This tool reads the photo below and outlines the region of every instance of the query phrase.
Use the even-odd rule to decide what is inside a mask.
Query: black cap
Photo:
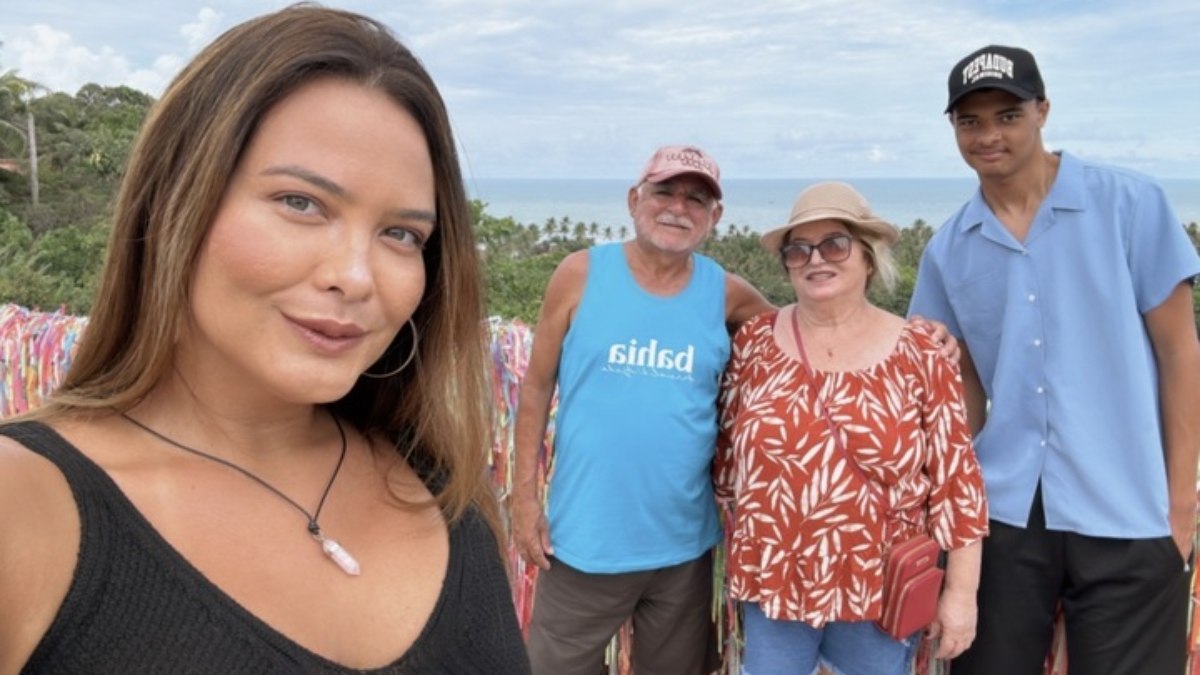
[[[952,70],[948,79],[949,101],[944,112],[949,113],[961,98],[974,91],[991,88],[1003,90],[1024,100],[1045,98],[1045,88],[1033,55],[1028,51],[1020,48],[995,45],[989,45],[973,52],[958,62]]]

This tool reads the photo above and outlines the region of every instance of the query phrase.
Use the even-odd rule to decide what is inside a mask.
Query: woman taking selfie
[[[469,213],[443,101],[422,65],[379,24],[360,15],[299,5],[236,26],[200,53],[173,81],[143,126],[118,198],[109,250],[87,332],[66,379],[47,405],[0,431],[0,673],[524,673],[528,670],[496,537],[496,507],[486,474],[488,435],[480,283]]]

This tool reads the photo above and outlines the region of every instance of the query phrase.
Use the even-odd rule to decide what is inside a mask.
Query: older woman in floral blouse
[[[871,305],[866,293],[871,283],[890,284],[896,275],[890,251],[899,234],[895,227],[875,216],[863,196],[844,183],[819,183],[800,193],[787,224],[762,236],[765,248],[779,255],[797,296],[795,304],[745,322],[737,332],[725,377],[715,474],[719,496],[734,499],[735,523],[727,562],[731,594],[744,603],[744,674],[810,673],[820,661],[843,673],[907,674],[918,636],[896,641],[872,621],[880,617],[884,558],[890,546],[924,530],[949,552],[945,584],[931,633],[940,637],[939,658],[952,658],[970,645],[974,637],[981,540],[988,528],[981,474],[972,450],[957,364],[940,355],[928,329]]]

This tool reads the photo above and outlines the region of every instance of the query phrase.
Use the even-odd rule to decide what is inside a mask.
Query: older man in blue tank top
[[[710,551],[722,538],[709,475],[715,441],[717,388],[730,351],[726,323],[738,323],[772,307],[749,283],[696,252],[722,215],[719,167],[707,153],[692,146],[666,146],[656,151],[627,197],[637,236],[631,241],[598,246],[568,255],[549,280],[521,393],[516,423],[517,464],[513,498],[514,537],[525,559],[541,567],[528,643],[536,674],[594,674],[601,665],[605,646],[618,627],[632,615],[635,624],[634,667],[639,674],[703,672],[709,648],[712,575]],[[550,492],[548,522],[536,493],[536,465],[556,384],[559,388],[554,479]]]

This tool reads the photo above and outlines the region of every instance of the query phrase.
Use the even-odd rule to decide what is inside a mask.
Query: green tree
[[[547,283],[553,271],[565,256],[571,252],[592,245],[593,240],[582,237],[567,237],[573,230],[568,217],[560,223],[551,217],[541,229],[535,224],[523,225],[510,217],[498,218],[486,213],[486,203],[473,199],[471,206],[484,277],[487,313],[492,316],[521,320],[531,325],[536,322]],[[576,235],[583,224],[575,224],[574,228]]]
[[[0,98],[5,98],[7,105],[18,118],[19,122],[0,119],[0,125],[20,135],[24,142],[24,149],[27,154],[31,196],[31,203],[35,208],[39,204],[40,190],[36,125],[33,107],[33,100],[46,89],[36,82],[19,77],[14,69],[0,74]]]
[[[486,307],[488,315],[519,320],[533,326],[537,320],[548,280],[555,269],[569,251],[565,249],[557,249],[550,252],[538,254],[522,260],[508,258],[487,260],[484,265]]]
[[[33,238],[31,231],[13,213],[0,206],[0,247],[9,248],[16,251],[26,252],[32,250]],[[0,259],[7,260],[8,256]]]
[[[153,101],[150,97],[125,87],[103,87],[89,83],[75,96],[54,92],[35,101],[40,137],[45,140],[42,161],[44,166],[43,203],[40,208],[23,210],[24,219],[35,232],[45,232],[59,227],[92,224],[108,220],[113,198],[140,125]]]
[[[89,313],[107,240],[108,227],[64,227],[37,237],[11,212],[0,208],[0,301],[50,310],[61,308],[80,315]]]
[[[60,281],[62,292],[53,304],[64,306],[73,313],[86,314],[90,309],[104,255],[110,227],[106,224],[92,226],[68,226],[55,229],[38,238],[34,243],[33,252],[45,273]]]
[[[918,219],[909,227],[900,229],[900,237],[893,249],[893,255],[899,268],[910,267],[915,271],[918,266],[925,247],[933,235],[934,231],[923,219]]]
[[[717,231],[701,246],[701,252],[717,261],[728,271],[744,278],[762,292],[771,303],[778,305],[787,304],[794,301],[795,295],[785,271],[777,257],[770,254],[762,247],[758,233],[751,232],[749,227],[730,224],[723,235]]]
[[[153,102],[153,98],[146,94],[126,86],[106,87],[94,84],[87,84],[73,97],[82,108],[84,123],[80,127],[87,135],[87,165],[102,176],[110,178],[119,176],[122,172],[139,128]]]
[[[75,313],[88,314],[110,225],[112,200],[140,124],[154,99],[129,87],[84,86],[75,97],[61,92],[47,92],[10,70],[0,76],[0,157],[29,156],[16,171],[0,169],[0,300],[47,309],[62,307]]]

